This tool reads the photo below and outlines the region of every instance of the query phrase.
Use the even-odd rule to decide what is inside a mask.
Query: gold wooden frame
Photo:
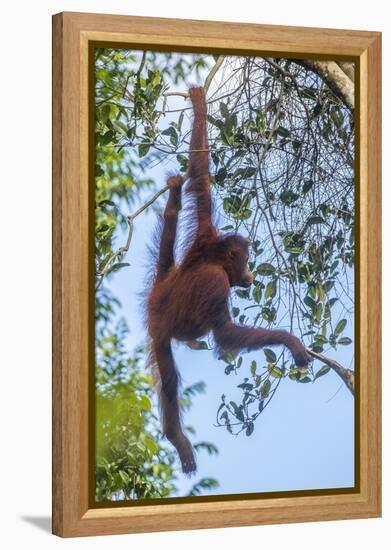
[[[53,532],[62,537],[153,531],[238,526],[290,522],[375,517],[381,515],[381,257],[381,153],[380,99],[381,65],[381,34],[376,32],[289,27],[74,13],[63,13],[53,16]],[[91,330],[88,283],[91,272],[91,256],[88,237],[92,219],[89,213],[89,151],[88,72],[89,46],[92,42],[176,50],[209,51],[278,56],[331,58],[335,57],[353,59],[359,69],[356,89],[359,100],[356,117],[359,123],[358,205],[360,214],[358,255],[360,282],[359,371],[359,384],[357,389],[359,434],[359,486],[356,491],[263,498],[224,500],[98,508],[89,507],[88,486],[90,475],[90,464],[88,451],[89,409],[89,365],[93,351],[88,336]]]

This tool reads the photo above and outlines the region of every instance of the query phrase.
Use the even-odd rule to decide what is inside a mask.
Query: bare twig
[[[145,65],[147,51],[145,49],[142,54],[142,58],[137,72],[136,75],[137,80],[140,81],[140,79],[141,73]]]
[[[186,99],[188,98],[189,94],[186,92],[182,92],[176,91],[178,92],[165,92],[162,94],[164,97],[173,96],[178,96],[183,97]]]
[[[205,80],[204,86],[205,92],[206,93],[207,92],[214,77],[216,73],[221,66],[225,58],[225,56],[219,56],[216,61],[215,65],[212,68]]]
[[[131,242],[133,234],[134,223],[134,219],[138,216],[151,205],[163,194],[170,188],[166,186],[154,194],[151,198],[137,210],[134,213],[127,216],[127,220],[129,226],[127,238],[125,245],[121,246],[117,251],[112,254],[106,262],[102,269],[99,270],[96,274],[99,278],[96,287],[96,291],[101,285],[104,277],[109,271],[114,261],[121,258],[128,252]],[[188,171],[182,177],[185,182],[188,178]]]
[[[157,198],[168,190],[167,186],[160,190],[149,200],[135,212],[127,216],[127,220],[129,226],[127,238],[125,245],[121,246],[117,251],[112,254],[106,262],[102,269],[97,272],[97,276],[99,277],[96,287],[96,291],[100,287],[103,281],[104,276],[108,273],[115,260],[123,257],[129,249],[133,234],[134,219],[152,204],[157,200]]]

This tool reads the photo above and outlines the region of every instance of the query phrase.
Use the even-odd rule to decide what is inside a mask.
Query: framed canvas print
[[[375,32],[302,28],[73,13],[62,13],[53,17],[53,532],[61,537],[371,517],[381,515],[380,368],[380,86],[381,36]]]

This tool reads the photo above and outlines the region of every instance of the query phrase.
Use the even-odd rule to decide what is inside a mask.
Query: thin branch
[[[134,223],[134,219],[138,216],[151,205],[163,194],[170,188],[166,186],[154,194],[151,198],[137,210],[134,213],[127,216],[128,225],[129,225],[128,233],[126,243],[110,256],[102,269],[97,272],[97,276],[100,277],[96,286],[96,291],[101,285],[104,277],[109,271],[114,261],[121,258],[128,252],[131,242],[133,234]],[[188,172],[185,172],[183,176],[183,180],[185,181],[189,178]]]
[[[164,193],[169,189],[168,186],[166,186],[160,190],[149,200],[134,213],[128,216],[128,220],[131,219],[133,220],[141,213],[152,204],[156,201],[158,197]]]
[[[142,54],[142,58],[140,62],[140,64],[135,76],[139,84],[140,82],[141,73],[145,65],[147,51],[145,49]]]
[[[335,371],[338,375],[343,381],[353,396],[355,392],[355,378],[354,371],[343,367],[337,362],[323,355],[313,351],[307,348],[306,350],[308,354],[317,359],[321,361]]]
[[[165,92],[162,94],[164,97],[173,96],[177,96],[184,97],[186,100],[189,96],[190,95],[186,92],[182,92],[176,91],[178,92]]]
[[[142,58],[140,63],[139,68],[135,76],[136,76],[136,81],[137,83],[135,87],[136,92],[140,89],[141,77],[141,73],[144,67],[146,59],[146,53],[148,53],[144,50],[142,54]],[[134,101],[133,110],[134,117],[136,120],[137,116],[137,106],[136,101]],[[136,95],[135,93],[134,98],[135,100]]]
[[[124,254],[126,254],[129,249],[133,235],[134,219],[145,210],[158,199],[159,195],[160,196],[168,190],[167,186],[160,190],[149,200],[135,212],[127,216],[127,220],[129,226],[127,238],[125,245],[121,246],[117,251],[112,254],[106,262],[104,266],[97,274],[99,278],[98,282],[96,286],[96,290],[100,287],[103,281],[104,276],[108,273],[114,261],[118,258],[118,259],[122,258]]]
[[[222,64],[226,56],[219,56],[211,70],[207,76],[204,85],[205,93],[207,92],[212,81],[216,73]],[[174,92],[166,92],[162,94],[165,98],[169,96],[177,96],[184,97],[186,100],[189,96],[188,92],[172,91]],[[172,112],[177,112],[175,111],[169,111]]]
[[[164,150],[158,147],[155,141],[144,141],[142,142],[120,143],[115,143],[103,145],[100,147],[107,148],[113,148],[117,147],[122,148],[127,148],[131,147],[133,148],[137,147],[141,145],[148,145],[166,154],[189,154],[193,152],[208,152],[212,149],[208,148],[198,149],[192,149],[180,151],[177,150],[173,151]],[[165,143],[161,145],[166,145]]]
[[[256,172],[255,172],[253,184],[257,206],[263,215],[267,224],[272,243],[276,253],[282,259],[290,279],[291,279],[291,271],[283,254],[281,253],[280,248],[277,244],[274,237],[274,233],[265,210],[261,205],[259,198],[257,186],[256,184],[258,171],[260,173],[261,166],[269,149],[275,133],[280,116],[282,106],[282,102],[285,88],[282,81],[280,94],[276,108],[275,116],[270,129],[269,135],[264,145],[260,156],[257,160]],[[267,194],[265,189],[263,189],[266,202],[267,200]],[[269,205],[272,218],[273,220],[273,214]]]
[[[206,94],[215,75],[218,70],[221,66],[225,58],[225,56],[219,56],[215,64],[209,73],[205,80],[204,86],[205,94]]]

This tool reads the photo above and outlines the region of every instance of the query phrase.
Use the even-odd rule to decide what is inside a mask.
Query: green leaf
[[[297,380],[300,375],[300,373],[299,369],[295,367],[295,368],[290,369],[288,375],[291,380]]]
[[[318,303],[316,307],[315,313],[315,317],[316,321],[320,321],[323,309],[322,303]]]
[[[260,285],[258,285],[254,287],[253,292],[253,298],[255,302],[259,304],[261,300],[262,293],[262,289]]]
[[[276,129],[276,133],[282,136],[283,137],[289,137],[290,135],[290,131],[287,129],[281,126]]]
[[[101,108],[100,112],[101,114],[101,118],[102,122],[106,122],[110,117],[111,105],[109,104],[104,104]]]
[[[290,254],[298,256],[299,255],[303,252],[303,247],[301,246],[286,246],[285,250]]]
[[[170,141],[172,145],[176,146],[178,143],[178,136],[177,132],[173,126],[169,126],[168,128],[163,131],[162,130],[162,135],[166,135],[170,137]]]
[[[148,152],[151,146],[150,144],[140,144],[138,147],[138,154],[140,158],[144,157]]]
[[[236,295],[240,298],[247,299],[249,298],[249,289],[244,290],[240,289],[239,289],[235,291]]]
[[[303,377],[305,378],[299,378],[298,381],[300,383],[308,383],[312,381],[312,379],[308,376]]]
[[[130,480],[129,476],[125,471],[121,470],[120,469],[119,474],[121,479],[124,484],[128,484]]]
[[[311,310],[315,311],[316,309],[317,304],[316,303],[311,297],[307,295],[304,299],[304,303],[309,307],[310,307]]]
[[[220,110],[221,114],[225,119],[229,118],[230,114],[227,105],[225,103],[221,102],[220,105]]]
[[[312,187],[314,182],[311,180],[306,180],[303,185],[303,187],[302,189],[304,194],[306,194]]]
[[[317,287],[317,291],[319,300],[322,301],[324,300],[325,296],[325,292],[323,286],[321,282],[318,282]]]
[[[271,281],[267,284],[265,292],[265,298],[267,299],[275,297],[277,288],[276,281],[274,280],[272,281]]]
[[[106,224],[103,224],[97,228],[96,232],[98,233],[105,232],[109,229],[110,229],[110,226]]]
[[[266,357],[267,361],[271,363],[275,363],[277,360],[276,353],[275,355],[274,351],[268,348],[264,348],[263,351]]]
[[[316,291],[316,287],[311,284],[308,288],[308,293],[311,298],[316,299],[317,294]]]
[[[154,73],[154,75],[152,81],[152,85],[155,86],[160,83],[161,76],[159,71],[157,69]]]
[[[314,377],[314,381],[328,373],[331,369],[332,368],[326,365],[319,370],[317,372]]]
[[[225,367],[224,371],[226,375],[230,374],[234,369],[235,368],[234,365],[230,364]]]
[[[231,400],[230,405],[234,410],[234,413],[238,420],[242,422],[244,422],[245,419],[244,416],[242,409],[242,407],[238,407],[236,403],[232,401]]]
[[[284,204],[289,205],[293,204],[299,197],[300,196],[296,193],[295,193],[290,190],[284,190],[280,195],[280,199]]]
[[[343,337],[338,340],[337,343],[341,345],[348,345],[352,343],[352,340],[348,337]]]
[[[307,225],[311,225],[324,223],[325,221],[322,217],[318,216],[313,216],[307,219]]]
[[[271,383],[269,379],[266,379],[261,388],[260,393],[262,398],[263,398],[267,397],[270,391],[271,387]]]
[[[141,408],[145,411],[150,411],[151,409],[151,402],[149,398],[145,395],[141,395],[140,398],[140,402]]]
[[[100,201],[97,205],[99,207],[106,206],[115,206],[115,203],[113,201],[105,199],[107,200],[105,200]]]
[[[230,363],[234,362],[237,356],[238,356],[238,352],[227,352],[221,357],[226,363]]]
[[[315,342],[322,344],[324,344],[328,342],[328,338],[322,334],[319,334],[314,337]],[[323,326],[322,329],[323,331]]]
[[[233,141],[232,137],[227,131],[227,129],[223,129],[221,132],[221,141],[227,145],[231,146],[233,145]]]
[[[182,111],[179,117],[177,125],[179,130],[181,130],[182,125],[184,118],[184,112]]]
[[[226,410],[222,412],[220,416],[220,420],[224,420],[228,421],[228,413]]]
[[[223,208],[226,213],[230,214],[234,214],[238,212],[241,207],[242,203],[242,202],[241,198],[237,195],[231,195],[233,196],[226,197],[224,198],[223,203]]]
[[[315,342],[309,346],[313,351],[318,353],[322,353],[324,350],[323,344]]]
[[[241,220],[246,220],[250,218],[252,214],[252,213],[251,209],[247,208],[243,208],[233,215],[234,219]]]
[[[149,452],[153,455],[157,455],[158,453],[158,446],[157,444],[152,437],[148,436],[145,436],[145,445]]]
[[[250,421],[247,426],[246,431],[246,436],[250,436],[253,433],[254,429],[254,423]]]
[[[257,266],[257,273],[262,276],[269,276],[274,274],[275,272],[276,271],[274,266],[269,263],[263,263]]]
[[[269,364],[268,365],[268,371],[271,376],[275,378],[282,378],[283,376],[283,371],[278,367],[271,363]]]
[[[240,384],[237,387],[247,391],[249,391],[253,390],[254,387],[253,384],[247,383],[248,382],[244,382]]]
[[[339,108],[335,108],[331,113],[331,116],[337,128],[341,128],[343,123],[344,118],[342,113]]]
[[[207,120],[213,125],[220,129],[222,129],[224,126],[224,121],[217,119],[210,115],[207,115]]]
[[[96,164],[95,167],[95,177],[98,177],[104,174],[104,171],[100,165]]]
[[[131,265],[128,263],[124,263],[120,262],[120,263],[113,264],[110,268],[107,273],[112,273],[117,271],[122,268]]]
[[[309,378],[308,373],[308,369],[305,367],[295,367],[291,369],[290,370],[288,374],[288,375],[291,380],[295,380],[298,382],[302,382],[306,383],[312,380]]]
[[[345,328],[347,324],[347,320],[345,319],[343,319],[339,321],[336,326],[334,332],[335,337],[342,333]]]

